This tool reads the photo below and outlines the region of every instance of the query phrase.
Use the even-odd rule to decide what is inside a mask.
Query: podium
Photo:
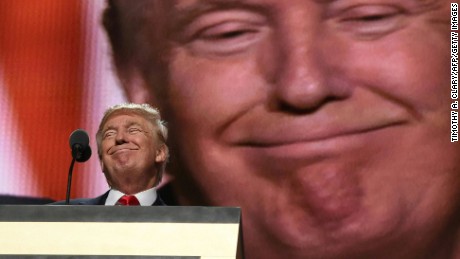
[[[242,236],[241,229],[241,212],[240,208],[224,207],[155,206],[73,206],[29,205],[0,205],[0,258],[143,258],[166,259],[228,259],[243,258]]]

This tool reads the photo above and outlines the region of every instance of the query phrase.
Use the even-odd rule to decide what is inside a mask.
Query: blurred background
[[[54,200],[65,200],[68,169],[72,158],[68,141],[72,131],[78,128],[86,129],[90,136],[90,142],[93,154],[87,163],[76,163],[74,168],[71,198],[91,197],[101,194],[108,188],[99,165],[94,136],[103,112],[108,106],[125,101],[124,93],[117,87],[110,60],[110,50],[101,23],[101,14],[105,4],[105,0],[0,0],[0,195],[12,195],[50,198]]]

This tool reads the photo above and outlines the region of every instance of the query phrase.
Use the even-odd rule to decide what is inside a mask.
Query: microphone
[[[90,158],[92,153],[89,144],[89,137],[86,131],[85,131],[81,129],[77,129],[71,133],[69,140],[70,147],[72,150],[72,157],[78,162],[85,162]]]
[[[65,204],[69,206],[72,175],[72,173],[75,161],[80,162],[86,162],[90,158],[92,153],[89,144],[89,137],[86,131],[81,129],[77,129],[71,133],[69,140],[69,144],[72,151],[71,153],[73,158],[69,169],[68,176],[67,190],[66,195],[66,199]]]

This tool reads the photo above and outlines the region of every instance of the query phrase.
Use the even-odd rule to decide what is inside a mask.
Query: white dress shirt
[[[140,192],[134,195],[138,200],[141,206],[150,206],[156,201],[157,197],[157,192],[155,187],[152,188],[141,192]],[[112,188],[109,192],[108,196],[105,202],[106,207],[107,206],[111,206],[115,205],[120,198],[125,194],[117,190]]]

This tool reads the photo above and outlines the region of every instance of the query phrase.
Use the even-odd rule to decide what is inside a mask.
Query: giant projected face
[[[162,11],[169,15],[161,21],[149,20],[150,26],[164,22],[173,28],[166,36],[151,39],[150,46],[163,42],[169,42],[169,52],[162,55],[167,62],[168,77],[160,86],[154,70],[149,71],[149,95],[138,100],[154,102],[166,116],[171,132],[173,156],[171,170],[175,177],[174,188],[181,204],[195,204],[241,206],[243,211],[245,249],[249,258],[357,258],[410,258],[445,251],[438,242],[432,242],[441,237],[459,203],[460,192],[460,146],[450,144],[449,55],[449,2],[437,0],[339,0],[333,1],[275,0],[220,1],[178,0]]]

